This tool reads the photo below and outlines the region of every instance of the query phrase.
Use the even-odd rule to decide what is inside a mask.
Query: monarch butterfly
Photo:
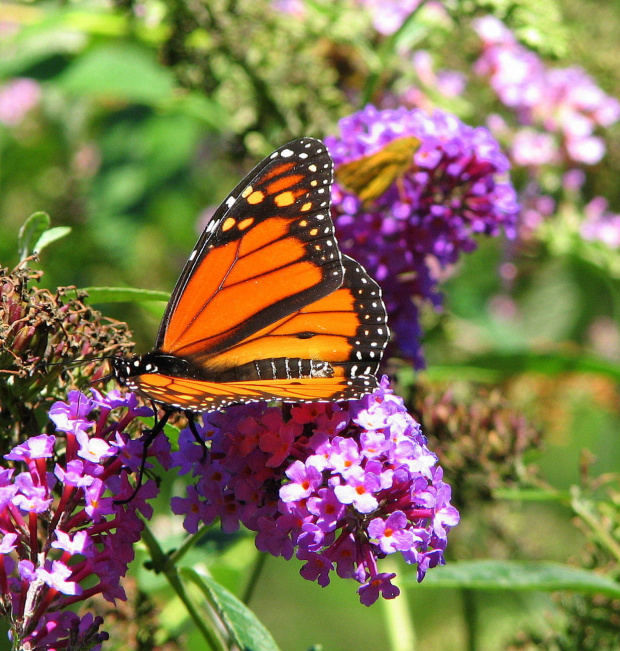
[[[360,397],[377,387],[376,372],[389,335],[380,289],[359,264],[339,251],[330,214],[330,190],[333,173],[333,163],[322,141],[303,137],[280,148],[264,160],[241,181],[218,208],[201,235],[178,280],[165,311],[152,352],[129,358],[112,357],[112,371],[117,381],[163,407],[165,414],[153,430],[160,431],[172,411],[197,412],[218,410],[230,404],[277,399],[287,401],[333,401]]]

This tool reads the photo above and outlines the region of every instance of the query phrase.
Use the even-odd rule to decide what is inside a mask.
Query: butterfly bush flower
[[[597,196],[586,205],[584,210],[585,218],[581,225],[581,234],[584,239],[590,241],[596,241],[601,243],[612,250],[620,249],[620,214],[613,213],[608,210],[608,202],[604,197]]]
[[[378,110],[371,105],[362,110],[340,121],[340,135],[324,140],[334,160],[337,180],[339,166],[375,154],[399,139],[413,136],[419,143],[412,153],[411,162],[405,164],[386,190],[372,202],[365,202],[352,191],[335,182],[332,195],[334,221],[342,249],[363,264],[382,287],[392,329],[401,352],[423,367],[417,302],[429,301],[438,309],[442,300],[437,288],[438,270],[456,262],[462,252],[471,252],[476,246],[474,234],[497,236],[503,229],[509,237],[514,235],[518,208],[515,192],[507,177],[509,162],[488,130],[465,125],[453,115],[438,110],[430,115],[418,109]],[[385,172],[379,167],[372,175],[379,175]],[[390,161],[383,161],[387,169]]]
[[[103,619],[89,615],[81,618],[67,608],[98,594],[112,603],[126,597],[120,581],[133,557],[133,545],[139,538],[144,524],[138,514],[150,517],[152,509],[144,500],[155,496],[157,489],[153,481],[145,481],[138,494],[127,503],[117,503],[133,494],[127,473],[140,466],[142,443],[131,439],[124,430],[135,417],[152,414],[150,408],[138,407],[135,396],[122,397],[115,390],[105,397],[93,390],[93,399],[77,391],[71,391],[67,401],[54,402],[49,415],[57,430],[56,435],[35,435],[3,456],[11,466],[0,470],[0,574],[1,610],[10,623],[10,633],[13,643],[24,649],[98,648],[109,635],[99,630]],[[167,459],[162,447],[167,443],[162,436],[163,443],[158,443],[159,458]],[[111,412],[122,410],[120,417],[110,419]]]
[[[381,594],[385,599],[397,596],[400,590],[391,582],[395,575],[380,572],[377,561],[389,554],[401,553],[407,562],[416,565],[418,580],[422,580],[428,569],[443,564],[448,530],[458,522],[458,512],[450,503],[450,487],[443,482],[436,456],[429,451],[419,427],[403,406],[402,399],[392,394],[386,377],[374,393],[344,405],[320,403],[278,409],[261,404],[232,407],[223,412],[207,414],[199,431],[211,447],[206,457],[189,430],[181,431],[178,451],[171,454],[181,474],[191,473],[194,480],[185,497],[173,497],[172,511],[185,516],[185,528],[195,533],[201,523],[210,524],[219,517],[224,531],[235,531],[241,524],[256,532],[257,549],[289,559],[295,556],[303,562],[300,575],[324,587],[329,584],[333,572],[343,578],[352,578],[362,584],[358,591],[362,604],[371,605]],[[279,465],[274,463],[274,436],[281,441],[277,457]]]
[[[620,118],[620,102],[602,91],[591,77],[580,67],[548,68],[537,55],[520,44],[510,30],[495,17],[487,16],[474,21],[474,27],[482,41],[482,52],[474,67],[478,74],[487,78],[501,102],[513,111],[521,124],[525,127],[512,144],[512,155],[516,162],[527,165],[564,162],[563,161],[592,165],[600,161],[605,152],[604,140],[593,134],[597,128],[610,126]]]

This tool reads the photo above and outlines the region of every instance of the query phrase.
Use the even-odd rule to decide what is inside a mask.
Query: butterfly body
[[[241,181],[212,217],[191,254],[171,296],[158,333],[155,350],[145,355],[111,361],[118,382],[171,409],[200,412],[219,409],[233,403],[278,399],[288,401],[338,400],[359,397],[376,387],[375,374],[389,335],[380,289],[357,262],[339,252],[329,211],[332,162],[323,144],[319,141],[304,137],[276,150]]]

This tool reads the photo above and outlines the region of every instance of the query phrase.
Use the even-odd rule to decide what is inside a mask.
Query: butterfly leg
[[[190,430],[195,439],[200,445],[202,449],[203,453],[201,460],[201,462],[205,460],[207,453],[207,448],[206,444],[204,440],[199,434],[196,428],[195,420],[195,416],[194,412],[188,411],[185,414],[188,424]]]
[[[174,410],[165,410],[161,418],[157,420],[157,413],[156,406],[153,404],[156,421],[152,429],[145,432],[143,444],[142,456],[137,479],[136,486],[129,497],[119,500],[114,501],[115,504],[125,504],[133,500],[141,487],[144,475],[149,446],[162,431],[169,418]]]

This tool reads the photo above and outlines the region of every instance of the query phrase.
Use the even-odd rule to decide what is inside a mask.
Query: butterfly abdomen
[[[307,359],[282,357],[258,360],[247,363],[227,370],[210,379],[220,382],[231,382],[240,381],[263,380],[325,378],[333,377],[334,373],[333,367],[327,362],[315,359]]]

